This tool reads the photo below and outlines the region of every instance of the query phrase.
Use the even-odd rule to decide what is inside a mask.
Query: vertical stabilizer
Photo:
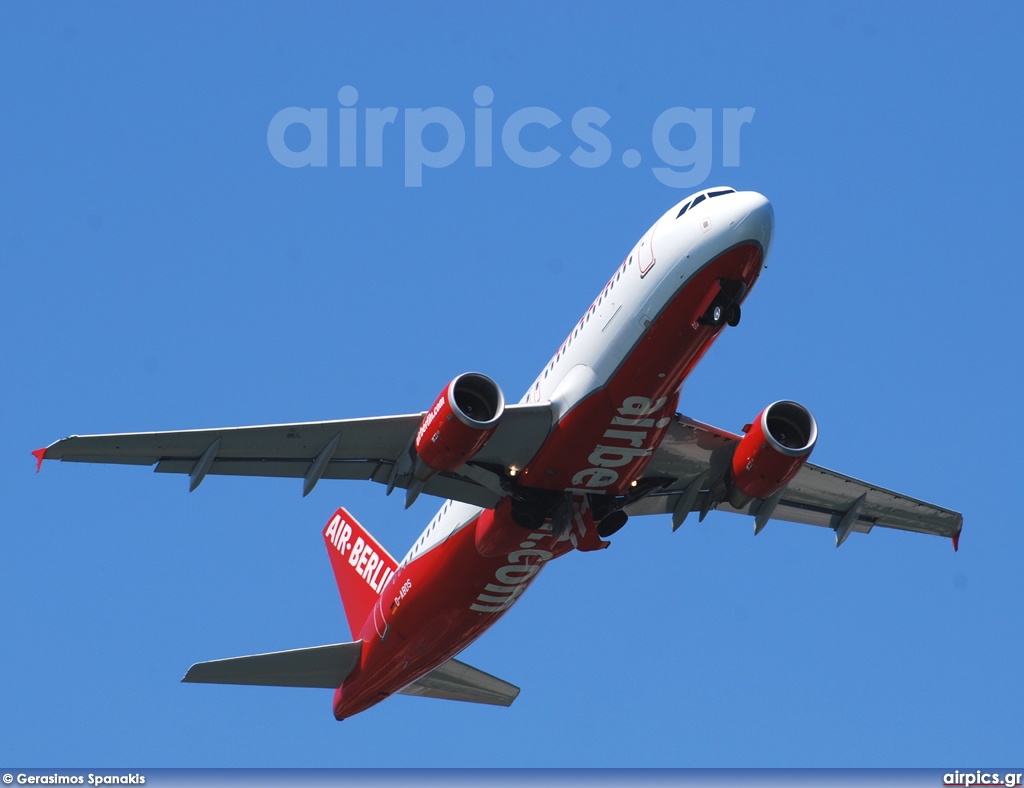
[[[378,600],[381,592],[397,569],[397,561],[343,508],[339,508],[330,519],[323,532],[325,542],[353,638],[358,640],[364,624]]]

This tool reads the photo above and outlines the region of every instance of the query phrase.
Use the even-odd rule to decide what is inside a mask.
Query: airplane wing
[[[406,489],[412,484],[410,449],[424,414],[418,414],[317,422],[179,431],[70,436],[34,453],[40,465],[43,459],[76,462],[112,463],[155,466],[155,472],[189,474],[191,491],[209,474],[303,478],[303,495],[308,494],[320,478],[372,480]],[[525,466],[542,445],[551,428],[552,416],[549,403],[508,405],[498,428],[480,452],[455,472],[438,474],[425,484],[424,493],[488,508],[495,506],[503,493],[494,474],[486,466]]]
[[[627,506],[625,511],[631,515],[673,513],[673,528],[678,527],[690,511],[702,512],[701,517],[710,509],[750,515],[755,518],[755,533],[759,532],[770,518],[827,527],[835,531],[838,547],[851,532],[868,533],[876,526],[950,537],[956,548],[962,524],[961,514],[807,463],[781,492],[765,500],[755,499],[741,509],[735,508],[715,494],[731,462],[732,455],[741,437],[678,415],[645,472],[645,477],[662,477],[671,481],[659,490]]]

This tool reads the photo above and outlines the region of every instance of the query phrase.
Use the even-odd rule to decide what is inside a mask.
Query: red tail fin
[[[354,639],[359,639],[364,624],[385,585],[397,569],[397,561],[343,508],[339,508],[328,522],[323,534],[352,635]]]

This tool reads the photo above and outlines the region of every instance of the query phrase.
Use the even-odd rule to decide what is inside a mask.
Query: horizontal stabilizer
[[[353,642],[253,655],[197,663],[191,666],[182,681],[186,682],[294,687],[309,687],[335,689],[342,684],[359,662],[362,642]]]
[[[518,687],[472,667],[455,659],[451,659],[403,689],[400,694],[503,706],[510,706],[521,691]]]

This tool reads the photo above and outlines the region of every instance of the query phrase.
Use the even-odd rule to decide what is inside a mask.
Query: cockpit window
[[[728,188],[726,189],[716,190],[698,196],[692,201],[683,206],[677,215],[677,219],[687,212],[688,209],[695,207],[701,202],[707,199],[731,193],[735,193],[735,189]]]

